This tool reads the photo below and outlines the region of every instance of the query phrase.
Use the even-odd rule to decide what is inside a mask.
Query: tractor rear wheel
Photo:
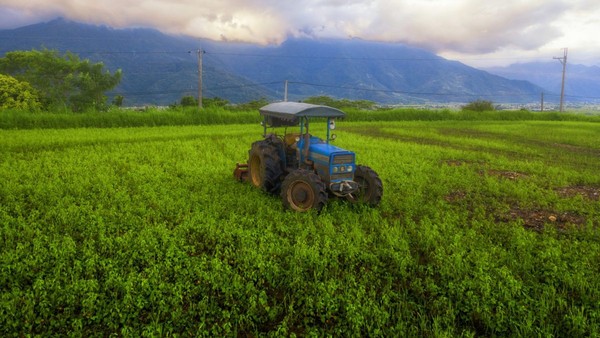
[[[251,149],[249,150],[248,171],[249,180],[252,185],[270,193],[277,194],[281,187],[281,177],[283,173],[280,156],[277,147],[264,140],[253,142]]]
[[[303,212],[313,209],[320,211],[327,202],[327,195],[325,185],[317,174],[311,171],[303,169],[297,169],[286,176],[283,182],[282,187],[281,195],[284,205],[288,208],[296,211]]]
[[[383,193],[383,185],[381,180],[376,172],[368,166],[358,165],[354,174],[354,181],[358,183],[359,187],[358,191],[348,198],[351,202],[365,203],[371,206],[376,206],[380,203]]]

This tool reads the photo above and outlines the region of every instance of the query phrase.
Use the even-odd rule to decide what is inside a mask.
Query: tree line
[[[107,106],[107,98],[105,92],[114,88],[119,84],[122,76],[121,69],[112,73],[105,69],[103,63],[93,63],[86,59],[82,60],[76,55],[70,52],[61,55],[58,51],[43,49],[45,50],[15,51],[6,53],[4,57],[0,58],[0,108],[12,108],[34,110],[71,110],[75,112],[80,112],[92,109],[101,110]]]

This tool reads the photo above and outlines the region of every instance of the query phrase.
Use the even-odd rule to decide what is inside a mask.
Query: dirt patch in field
[[[558,143],[554,143],[553,142],[552,147],[559,149],[560,151],[565,150],[572,153],[575,153],[583,155],[588,155],[594,157],[600,157],[600,149],[582,146],[567,144]]]
[[[461,160],[447,160],[443,162],[449,166],[461,166],[466,163],[465,162]]]
[[[447,202],[452,203],[458,202],[465,199],[466,197],[466,192],[461,190],[456,190],[458,191],[454,191],[445,196],[444,197],[444,198]]]
[[[466,165],[483,165],[486,163],[483,161],[463,160],[459,159],[446,159],[448,160],[443,160],[442,163],[448,165],[446,166],[455,167]]]
[[[513,206],[509,212],[496,218],[499,221],[506,222],[521,219],[524,227],[539,231],[543,230],[545,225],[549,224],[561,229],[565,229],[574,226],[582,226],[586,221],[585,217],[571,212],[557,212],[549,210],[533,210],[523,209],[517,206]]]
[[[507,171],[490,169],[490,170],[485,171],[488,175],[500,177],[511,180],[523,179],[528,177],[528,175],[524,173],[513,171]]]
[[[585,198],[596,201],[600,200],[600,187],[578,186],[572,186],[568,187],[555,189],[561,197],[572,197],[577,195],[581,195]]]

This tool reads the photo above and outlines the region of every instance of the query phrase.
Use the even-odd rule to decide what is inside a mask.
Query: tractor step
[[[241,182],[249,180],[248,179],[248,164],[244,163],[236,163],[236,167],[233,174],[236,179],[237,180]]]

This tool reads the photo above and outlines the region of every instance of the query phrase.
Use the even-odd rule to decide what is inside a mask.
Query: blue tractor
[[[269,193],[280,194],[285,206],[293,210],[303,212],[312,209],[319,210],[326,204],[329,197],[339,197],[347,199],[352,202],[363,203],[373,206],[378,205],[383,195],[383,187],[382,182],[376,172],[367,166],[355,164],[355,153],[335,146],[329,143],[336,138],[332,132],[335,128],[335,119],[344,117],[345,113],[332,107],[294,102],[280,102],[270,104],[258,110],[263,117],[264,139],[254,142],[251,147],[247,163],[237,165],[233,175],[240,181],[249,181],[253,185]],[[326,135],[324,139],[314,136],[310,133],[309,122],[317,118],[326,119]],[[267,128],[284,127],[284,134],[267,133]],[[288,127],[295,127],[293,132],[288,132]]]

